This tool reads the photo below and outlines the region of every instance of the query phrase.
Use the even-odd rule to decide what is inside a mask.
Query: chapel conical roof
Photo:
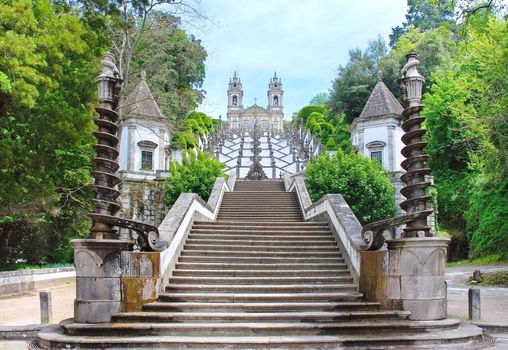
[[[146,75],[144,71],[141,74],[141,78],[139,82],[134,89],[128,96],[124,102],[124,106],[123,113],[127,118],[130,116],[134,116],[152,118],[161,118],[163,117],[159,107],[152,94],[146,82]]]
[[[401,105],[383,82],[380,74],[378,74],[378,81],[373,90],[359,117],[361,118],[365,118],[384,115],[390,115],[392,114],[401,115],[403,111],[403,107]]]

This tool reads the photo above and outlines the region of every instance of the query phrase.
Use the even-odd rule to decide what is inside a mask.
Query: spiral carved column
[[[423,151],[427,144],[423,138],[426,132],[421,125],[425,118],[420,113],[423,109],[421,102],[423,84],[425,80],[416,69],[419,62],[416,58],[416,54],[407,54],[407,64],[402,68],[403,76],[399,81],[405,100],[406,107],[402,114],[403,122],[401,126],[404,132],[402,140],[405,145],[401,152],[406,159],[400,165],[407,172],[400,177],[405,186],[401,190],[401,194],[407,198],[400,205],[407,215],[424,212],[427,215],[421,215],[417,218],[408,222],[402,233],[402,238],[417,237],[428,237],[432,236],[427,221],[427,217],[431,214],[432,210],[430,203],[431,197],[426,193],[426,189],[432,184],[426,180],[426,176],[430,174],[431,169],[425,165],[428,157]]]
[[[119,76],[119,73],[113,61],[113,56],[107,52],[102,62],[103,69],[96,81],[99,91],[99,107],[95,108],[99,116],[94,121],[98,128],[94,133],[97,139],[97,143],[93,146],[97,155],[92,158],[95,166],[93,173],[95,180],[93,187],[95,194],[93,201],[94,210],[90,215],[93,222],[91,232],[91,238],[98,239],[114,239],[116,235],[116,231],[105,217],[114,217],[121,207],[116,200],[120,194],[116,187],[119,184],[120,180],[115,174],[119,167],[117,160],[119,154],[118,149],[119,140],[116,135],[118,130],[117,122],[118,118],[118,114],[115,110],[117,106],[118,94],[121,89],[122,80]]]
[[[93,201],[93,210],[89,215],[92,220],[91,239],[117,239],[117,233],[116,226],[136,231],[138,235],[136,242],[140,250],[162,251],[168,246],[168,242],[160,240],[157,227],[143,223],[118,217],[117,213],[121,208],[118,198],[120,194],[116,187],[121,181],[116,174],[119,168],[118,159],[119,154],[118,149],[119,140],[117,136],[118,128],[117,122],[119,117],[116,111],[119,94],[121,90],[122,81],[117,68],[113,61],[113,56],[108,52],[101,62],[103,69],[97,80],[100,106],[95,109],[99,116],[94,121],[99,129],[93,133],[97,138],[97,143],[93,146],[97,154],[92,158],[95,166],[93,173],[95,180],[93,187],[95,194]]]

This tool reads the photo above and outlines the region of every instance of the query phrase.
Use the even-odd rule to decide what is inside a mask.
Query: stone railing
[[[341,194],[328,194],[315,203],[312,202],[306,187],[303,175],[290,176],[287,172],[283,177],[286,190],[296,192],[301,209],[305,220],[310,221],[325,221],[329,223],[331,229],[344,253],[345,259],[355,281],[358,281],[360,270],[360,251],[365,249],[365,244],[361,237],[362,231],[362,227]]]
[[[160,290],[167,284],[168,280],[175,268],[176,263],[185,242],[193,224],[196,220],[207,221],[213,221],[216,219],[224,193],[233,190],[236,179],[236,174],[232,171],[227,181],[221,177],[217,178],[209,198],[208,202],[205,203],[197,194],[191,193],[182,193],[172,207],[159,227],[160,237],[170,243],[169,247],[160,254],[160,274],[161,282],[159,286]]]

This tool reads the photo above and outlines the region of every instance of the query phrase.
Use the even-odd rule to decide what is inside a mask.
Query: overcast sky
[[[207,69],[204,88],[207,92],[206,98],[200,109],[215,118],[222,115],[225,120],[227,104],[227,84],[234,71],[238,70],[244,88],[244,107],[252,105],[256,97],[258,105],[266,106],[268,83],[275,70],[282,79],[284,91],[284,107],[285,119],[290,119],[292,114],[308,103],[315,94],[328,91],[339,66],[347,63],[349,50],[356,47],[365,48],[368,41],[376,38],[380,34],[387,42],[391,28],[402,23],[406,10],[406,0],[233,0],[205,0],[202,5],[206,14],[215,23],[207,26],[206,30],[190,30],[201,40],[208,53],[206,64]]]

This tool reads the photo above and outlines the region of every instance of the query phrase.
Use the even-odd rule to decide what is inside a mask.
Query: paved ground
[[[469,287],[462,285],[472,274],[474,270],[479,269],[483,272],[502,270],[508,270],[508,265],[498,265],[484,266],[466,265],[446,269],[446,274],[448,285],[448,312],[450,316],[467,319],[467,291]],[[27,293],[0,297],[0,325],[26,325],[40,323],[38,291]],[[482,321],[508,324],[508,288],[493,288],[481,287]],[[56,323],[73,315],[73,301],[75,297],[75,283],[69,283],[47,289],[52,291],[53,311],[53,322]],[[11,350],[26,349],[26,342],[21,341],[11,342],[0,342],[0,350]],[[508,349],[508,335],[498,340],[498,345],[494,349]]]

